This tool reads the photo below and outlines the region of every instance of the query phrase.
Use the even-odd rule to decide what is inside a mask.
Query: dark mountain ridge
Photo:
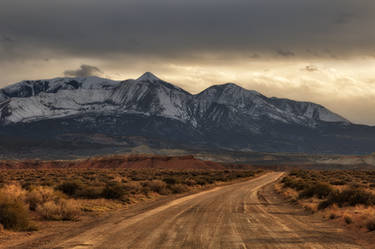
[[[56,148],[66,150],[84,149],[93,150],[104,147],[113,149],[144,144],[157,148],[198,148],[214,150],[229,150],[306,153],[349,154],[365,154],[373,152],[375,147],[375,127],[354,124],[320,105],[308,102],[299,102],[287,99],[269,98],[255,91],[247,90],[233,83],[212,86],[198,94],[193,95],[182,89],[158,78],[150,73],[146,73],[136,80],[114,81],[95,77],[79,78],[58,78],[49,80],[25,81],[0,89],[0,148],[4,151],[12,151],[27,144],[37,150]]]

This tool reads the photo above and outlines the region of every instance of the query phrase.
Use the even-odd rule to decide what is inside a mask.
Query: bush
[[[334,204],[330,202],[332,201],[326,200],[321,202],[320,202],[318,206],[319,211],[320,210],[325,209]]]
[[[121,185],[117,183],[109,183],[111,184],[107,184],[102,193],[102,196],[107,199],[121,199],[125,193],[125,191]]]
[[[100,186],[86,186],[81,188],[76,191],[75,196],[81,198],[93,199],[102,198],[103,196],[103,194],[104,188]]]
[[[372,220],[367,222],[366,226],[369,231],[375,231],[375,219]]]
[[[185,179],[183,183],[186,185],[191,186],[193,186],[197,184],[197,183],[194,179],[190,178],[186,179]]]
[[[366,206],[375,204],[375,196],[372,194],[363,190],[359,189],[348,189],[341,192],[337,191],[333,191],[328,197],[326,201],[321,202],[318,207],[319,209],[323,209],[328,207],[334,204],[336,204],[341,207],[345,205],[354,206],[361,204]]]
[[[139,193],[142,189],[142,185],[138,182],[128,182],[123,184],[123,189],[124,187],[125,192],[132,194],[134,194]]]
[[[351,218],[349,216],[345,216],[344,221],[345,219],[346,224],[351,224],[353,222]]]
[[[29,192],[26,196],[26,201],[29,205],[29,209],[34,211],[35,209],[36,211],[37,206],[42,204],[48,201],[50,201],[56,198],[57,198],[56,192],[52,189],[53,188],[40,186],[40,187],[35,188]]]
[[[336,181],[332,181],[331,184],[334,185],[345,185],[346,183],[346,181],[342,180],[334,180]]]
[[[70,196],[72,196],[76,194],[80,188],[80,184],[76,182],[65,182],[61,184],[57,187],[57,189]]]
[[[305,189],[307,185],[306,183],[301,180],[297,180],[290,177],[284,177],[281,182],[283,183],[283,187],[288,187],[299,191]]]
[[[149,188],[152,191],[158,193],[162,195],[168,194],[167,185],[165,182],[158,180],[154,180],[150,181],[144,182],[144,186],[145,188]]]
[[[27,207],[21,200],[12,199],[2,194],[0,196],[0,224],[6,229],[11,229],[17,231],[22,231],[31,230],[32,228],[29,222],[29,218],[28,214]]]
[[[199,176],[196,180],[196,182],[197,184],[202,186],[210,184],[214,183],[213,182],[213,180],[208,177],[202,176],[200,178]]]
[[[6,196],[9,198],[13,200],[17,200],[24,201],[27,193],[27,191],[23,189],[20,185],[14,184],[10,184],[12,185],[7,185],[3,186],[0,190],[0,194],[4,195],[2,196]]]
[[[173,193],[183,193],[189,191],[189,189],[186,185],[180,184],[176,184],[172,185],[168,185],[168,187],[172,192]]]
[[[78,220],[80,213],[80,208],[77,202],[73,200],[67,200],[61,199],[58,201],[50,201],[45,203],[40,206],[38,206],[37,211],[44,219],[49,220],[74,220],[72,221]]]
[[[299,193],[298,198],[301,199],[310,198],[314,196],[314,189],[313,187],[309,187],[303,190],[303,191]]]
[[[328,196],[333,190],[328,184],[322,183],[317,183],[315,184],[309,185],[299,194],[299,198],[310,198],[314,196],[319,197],[317,198],[321,199]]]
[[[179,182],[176,178],[170,177],[166,178],[163,179],[163,180],[166,184],[170,185],[177,184]]]

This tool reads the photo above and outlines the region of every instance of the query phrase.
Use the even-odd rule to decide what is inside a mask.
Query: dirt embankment
[[[8,160],[0,161],[0,169],[46,169],[69,168],[128,168],[132,169],[143,168],[172,169],[203,169],[201,170],[212,169],[218,170],[227,169],[250,169],[254,167],[247,165],[227,164],[197,159],[192,156],[165,156],[143,155],[127,155],[125,156],[117,156],[95,157],[87,159],[71,160],[41,161],[43,160]]]

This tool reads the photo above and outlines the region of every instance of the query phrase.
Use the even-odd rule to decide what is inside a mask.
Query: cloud
[[[338,14],[335,20],[335,23],[338,24],[347,24],[351,22],[355,19],[355,15],[354,15],[350,13],[341,13],[339,14]]]
[[[302,69],[305,71],[310,72],[314,72],[319,71],[318,67],[314,65],[308,65],[304,68]]]
[[[86,65],[82,64],[79,69],[75,70],[68,70],[64,71],[64,75],[70,77],[84,77],[93,76],[97,76],[104,73],[99,69],[100,68],[94,66]]]
[[[282,49],[277,50],[276,56],[291,57],[307,57],[316,54],[324,55],[327,49],[340,56],[365,56],[374,50],[375,36],[372,30],[375,25],[373,14],[375,10],[375,1],[371,0],[354,1],[350,0],[316,0],[312,1],[290,0],[281,1],[277,0],[234,0],[229,2],[225,0],[152,0],[127,1],[111,0],[79,0],[49,1],[43,0],[23,1],[22,6],[13,0],[2,0],[0,4],[0,31],[8,36],[17,38],[17,57],[29,58],[30,53],[37,55],[44,50],[49,50],[59,56],[101,58],[116,55],[152,56],[162,58],[192,57],[197,54],[216,53],[230,53],[244,51],[244,57],[250,54],[274,54],[276,48],[293,48],[293,51]],[[5,61],[8,57],[14,58],[14,54],[4,55],[0,53],[0,58]],[[348,24],[337,27],[338,22]],[[309,49],[313,52],[308,54],[305,49]],[[82,12],[82,8],[88,11]]]
[[[0,38],[0,42],[4,42],[9,43],[15,42],[15,39],[10,36],[6,35],[1,35]]]
[[[362,62],[375,55],[375,33],[372,29],[375,25],[375,0],[316,0],[312,1],[290,0],[128,0],[67,0],[61,1],[39,0],[28,1],[0,0],[0,87],[25,79],[53,78],[61,74],[67,65],[75,65],[64,73],[73,76],[101,75],[121,79],[134,78],[146,71],[159,72],[187,88],[197,91],[218,81],[251,82],[254,78],[241,76],[247,72],[255,72],[271,74],[277,71],[279,75],[291,82],[300,77],[317,77],[322,84],[314,86],[322,91],[327,88],[351,84],[359,85],[345,80],[336,81],[331,74],[326,72],[330,68],[339,68],[357,80],[374,77],[375,62]],[[341,106],[336,97],[335,92],[331,91],[329,100],[332,106]],[[202,75],[199,85],[196,81],[198,72],[210,71],[210,77]],[[296,93],[304,100],[309,84]],[[285,92],[292,92],[293,88],[283,80],[276,84],[285,85]],[[178,65],[192,70],[180,72],[170,65]],[[358,90],[351,89],[346,91],[356,95]],[[336,65],[344,62],[349,64],[341,67]],[[316,100],[322,99],[321,94],[313,92],[318,96]],[[308,63],[319,65],[318,69]],[[270,85],[270,91],[276,87]],[[370,103],[368,109],[374,109]],[[361,84],[356,88],[363,88]]]
[[[295,53],[289,50],[279,49],[277,49],[276,52],[278,55],[285,57],[291,57],[295,56]]]
[[[253,59],[257,59],[261,58],[261,55],[260,55],[256,53],[252,53],[254,54],[250,54],[249,57],[249,58]]]

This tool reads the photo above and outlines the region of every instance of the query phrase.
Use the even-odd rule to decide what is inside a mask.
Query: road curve
[[[289,206],[273,195],[271,184],[283,174],[274,172],[248,181],[221,187],[208,191],[181,198],[147,211],[136,214],[130,217],[123,214],[104,221],[61,241],[52,241],[53,246],[45,244],[46,248],[64,249],[68,248],[83,249],[92,248],[115,249],[122,248],[143,249],[148,248],[152,249],[165,248],[216,249],[223,248],[227,249],[264,248],[335,248],[346,249],[361,248],[348,238],[341,229],[304,214],[303,210],[298,210]]]

